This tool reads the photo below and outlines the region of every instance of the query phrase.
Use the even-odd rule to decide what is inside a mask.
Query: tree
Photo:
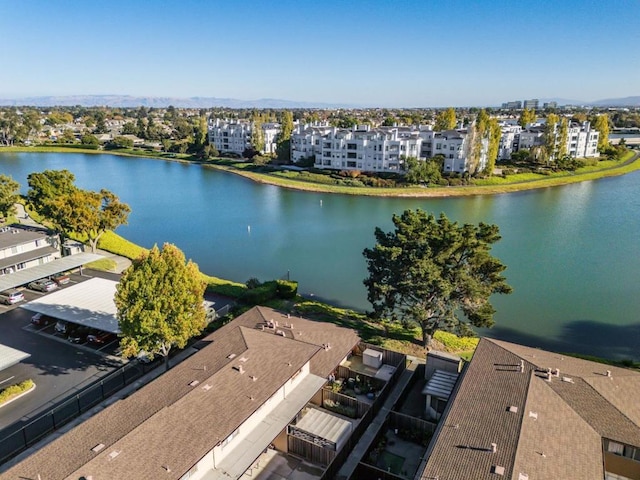
[[[544,131],[544,154],[545,160],[554,160],[558,158],[558,130],[557,125],[559,121],[558,115],[552,113],[547,116]]]
[[[434,159],[419,160],[414,157],[408,157],[405,161],[405,165],[406,173],[405,178],[407,182],[412,184],[429,183],[433,183],[437,184],[441,179],[441,163]]]
[[[99,139],[95,136],[90,134],[86,134],[81,137],[81,144],[84,145],[88,145],[97,146],[100,144]]]
[[[521,113],[518,123],[522,128],[526,128],[527,126],[528,125],[534,123],[536,120],[536,113],[534,109],[529,109],[525,108]]]
[[[168,355],[173,347],[184,348],[188,340],[202,331],[206,324],[203,297],[205,286],[197,265],[190,260],[186,263],[184,254],[173,244],[165,244],[161,250],[156,246],[136,260],[132,264],[123,274],[116,288],[115,301],[121,336],[120,342],[124,356],[134,356],[143,351],[151,357],[158,355],[165,357],[165,366],[168,370]]]
[[[69,170],[46,170],[40,173],[32,173],[28,175],[27,180],[29,188],[27,195],[27,200],[34,210],[40,215],[55,222],[58,217],[57,206],[55,203],[56,199],[71,193],[76,189],[75,184],[75,176]]]
[[[447,109],[440,111],[437,115],[435,120],[434,131],[441,131],[454,129],[456,126],[456,114],[454,109],[451,107]]]
[[[276,147],[277,157],[279,161],[289,163],[291,154],[290,149],[290,140],[293,129],[293,114],[289,111],[285,111],[282,117],[281,124]]]
[[[566,117],[562,117],[560,121],[558,147],[557,145],[558,158],[561,158],[567,155],[568,133],[569,128],[568,121]]]
[[[364,281],[375,318],[386,318],[420,326],[424,346],[428,346],[432,335],[438,330],[445,330],[464,335],[472,334],[471,326],[482,327],[492,327],[495,310],[489,300],[493,293],[509,294],[512,290],[501,273],[507,268],[497,259],[490,255],[491,246],[501,239],[497,225],[481,223],[477,226],[469,224],[460,226],[457,222],[452,222],[443,214],[438,218],[419,209],[414,211],[406,210],[401,216],[393,215],[394,231],[387,233],[379,228],[375,229],[376,245],[372,248],[366,248],[363,253],[367,262],[369,276]]]
[[[254,114],[252,119],[251,140],[251,144],[252,150],[256,153],[248,158],[250,158],[264,151],[265,147],[265,142],[264,133],[262,127],[263,122],[261,114]]]
[[[593,124],[593,128],[599,132],[598,145],[598,150],[602,151],[608,147],[609,143],[609,122],[607,114],[600,114],[594,119]]]
[[[122,149],[133,148],[134,144],[133,139],[123,136],[116,136],[109,142],[105,146],[105,148],[110,149]]]
[[[15,214],[15,204],[19,198],[19,193],[20,185],[10,176],[0,174],[0,215],[5,219],[11,215]]]
[[[54,221],[61,230],[67,234],[76,233],[86,236],[93,253],[95,253],[99,239],[107,230],[114,230],[119,226],[127,223],[130,208],[127,204],[120,202],[117,196],[111,192],[104,189],[98,192],[76,189],[69,194],[58,197],[54,202],[56,217]]]
[[[497,119],[495,118],[490,118],[488,122],[488,127],[489,143],[487,153],[487,163],[485,169],[485,174],[486,172],[490,177],[493,173],[499,152],[499,148],[502,131]]]

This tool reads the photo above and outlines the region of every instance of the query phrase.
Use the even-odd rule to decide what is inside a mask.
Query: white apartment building
[[[61,257],[59,241],[59,236],[44,229],[17,225],[9,225],[0,228],[0,275],[11,274],[18,271],[44,264]]]
[[[432,150],[423,149],[423,153],[428,153],[427,157],[432,157],[439,155],[444,156],[443,172],[448,173],[463,173],[469,171],[472,173],[481,171],[486,167],[487,161],[487,157],[488,143],[487,139],[482,139],[482,144],[478,164],[474,166],[470,164],[470,151],[471,147],[468,134],[465,130],[449,130],[441,132],[433,132],[432,145]]]
[[[297,163],[305,158],[314,157],[320,158],[322,154],[322,148],[321,144],[322,138],[334,128],[328,125],[312,125],[306,124],[304,125],[299,125],[295,127],[291,137],[291,158],[292,162]]]
[[[214,145],[219,152],[224,153],[232,153],[242,156],[246,149],[251,147],[251,139],[253,130],[253,126],[252,122],[245,120],[234,120],[216,119],[209,122],[209,142]],[[264,123],[262,126],[264,141],[264,148],[260,153],[267,154],[271,154],[275,153],[277,136],[280,131],[280,125],[277,123]]]
[[[520,139],[520,135],[522,131],[522,127],[519,125],[508,124],[503,122],[500,126],[501,128],[501,135],[497,160],[503,160],[510,159],[512,153],[518,150]]]
[[[591,128],[590,122],[585,122],[581,124],[574,123],[569,125],[566,146],[566,150],[567,154],[574,158],[589,158],[598,157],[599,153],[597,149],[599,136],[599,132]],[[544,125],[538,124],[525,129],[516,134],[512,132],[515,127],[511,127],[510,131],[505,131],[504,126],[500,146],[499,159],[509,159],[512,152],[526,149],[528,150],[545,145]]]
[[[420,157],[422,140],[418,130],[405,127],[393,127],[372,129],[368,126],[357,126],[350,129],[333,128],[321,138],[319,147],[321,147],[320,154],[315,153],[315,167],[319,168],[376,172],[393,172],[400,173],[403,169],[403,159],[407,157]]]

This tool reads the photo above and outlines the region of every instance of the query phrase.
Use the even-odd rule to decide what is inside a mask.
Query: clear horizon
[[[513,100],[558,98],[582,102],[640,95],[640,58],[635,51],[640,35],[636,24],[640,14],[640,1],[542,0],[534,5],[503,0],[484,2],[462,0],[458,2],[409,0],[383,1],[268,2],[260,0],[249,2],[159,1],[150,8],[148,2],[116,0],[106,3],[61,0],[57,2],[7,0],[0,18],[0,39],[9,58],[0,72],[0,98],[87,95],[112,95],[152,97],[212,97],[244,100],[275,99],[298,102],[386,107],[490,106]]]

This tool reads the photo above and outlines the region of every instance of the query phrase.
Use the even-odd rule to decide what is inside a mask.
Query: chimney
[[[492,453],[496,453],[497,451],[497,444],[495,443],[491,443],[491,451]]]

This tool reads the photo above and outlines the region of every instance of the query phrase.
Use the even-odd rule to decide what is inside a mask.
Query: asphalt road
[[[86,348],[81,348],[70,343],[64,338],[38,333],[39,328],[31,326],[30,320],[33,313],[19,308],[19,304],[9,307],[2,305],[0,309],[0,343],[32,355],[18,364],[0,371],[0,389],[27,379],[33,379],[37,388],[25,396],[0,408],[0,441],[8,433],[27,423],[54,404],[90,383],[112,371],[121,364],[117,361]],[[24,290],[27,301],[42,294],[28,290]]]

